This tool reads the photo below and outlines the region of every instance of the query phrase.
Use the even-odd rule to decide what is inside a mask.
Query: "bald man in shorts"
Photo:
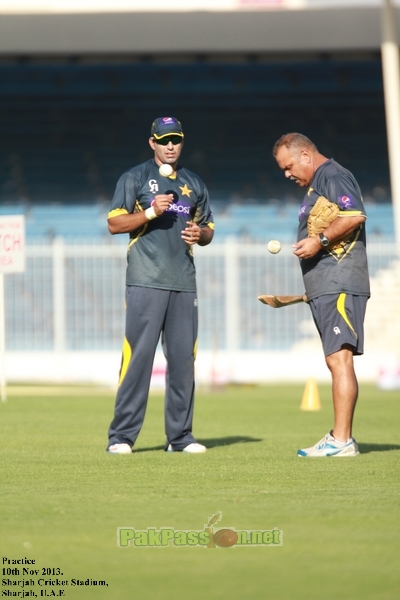
[[[298,457],[349,457],[359,455],[358,445],[352,435],[353,416],[358,396],[358,384],[354,368],[353,356],[363,354],[364,335],[363,326],[367,302],[370,294],[365,228],[366,214],[359,185],[351,173],[335,161],[322,155],[312,141],[301,133],[290,133],[282,136],[274,145],[273,154],[285,176],[307,190],[300,208],[298,237],[292,251],[299,258],[306,292],[312,315],[321,339],[327,365],[331,373],[334,414],[334,427],[314,446],[298,450]],[[339,207],[338,215],[317,237],[308,237],[307,223],[310,212],[321,195]]]

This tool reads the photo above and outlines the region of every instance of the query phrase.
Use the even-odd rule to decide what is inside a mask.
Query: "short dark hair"
[[[280,148],[284,146],[289,149],[294,149],[299,151],[303,148],[311,149],[314,151],[318,151],[316,145],[306,136],[300,133],[295,132],[291,133],[285,134],[278,139],[274,145],[272,153],[275,158]]]

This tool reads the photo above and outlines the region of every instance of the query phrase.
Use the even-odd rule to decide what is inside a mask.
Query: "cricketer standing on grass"
[[[311,140],[299,133],[290,133],[282,136],[274,145],[273,155],[285,176],[307,190],[299,211],[298,241],[293,247],[294,254],[299,258],[307,297],[315,324],[320,335],[327,365],[331,373],[334,414],[334,427],[315,446],[297,451],[301,457],[352,456],[359,454],[357,443],[352,436],[352,422],[358,394],[358,385],[354,368],[353,356],[363,354],[364,333],[363,326],[367,302],[370,294],[365,227],[366,214],[360,189],[352,173],[333,160],[322,155]],[[328,207],[335,216],[324,223],[323,211]],[[310,230],[318,222],[323,224],[311,238]],[[315,210],[317,204],[322,206],[323,210]]]
[[[160,336],[167,363],[165,411],[166,450],[193,453],[206,452],[206,447],[196,442],[192,434],[195,383],[194,378],[194,364],[197,347],[198,317],[195,267],[192,248],[194,244],[205,246],[213,240],[214,225],[207,188],[200,177],[178,164],[184,139],[181,123],[174,117],[156,118],[152,125],[149,143],[155,157],[125,172],[118,181],[108,216],[108,226],[111,234],[129,233],[126,280],[126,329],[114,417],[109,429],[108,453],[127,454],[131,452],[144,420],[155,352]]]

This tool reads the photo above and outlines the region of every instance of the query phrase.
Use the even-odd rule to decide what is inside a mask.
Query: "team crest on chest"
[[[152,179],[148,181],[150,192],[154,194],[159,191],[159,189],[157,181],[154,179]]]

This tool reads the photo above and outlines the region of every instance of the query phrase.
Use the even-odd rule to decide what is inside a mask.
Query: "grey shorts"
[[[348,345],[352,347],[354,356],[363,354],[364,348],[364,321],[368,297],[351,295],[346,293],[341,294],[323,295],[309,301],[312,315],[320,336],[325,356],[328,356],[342,349],[343,345]]]

